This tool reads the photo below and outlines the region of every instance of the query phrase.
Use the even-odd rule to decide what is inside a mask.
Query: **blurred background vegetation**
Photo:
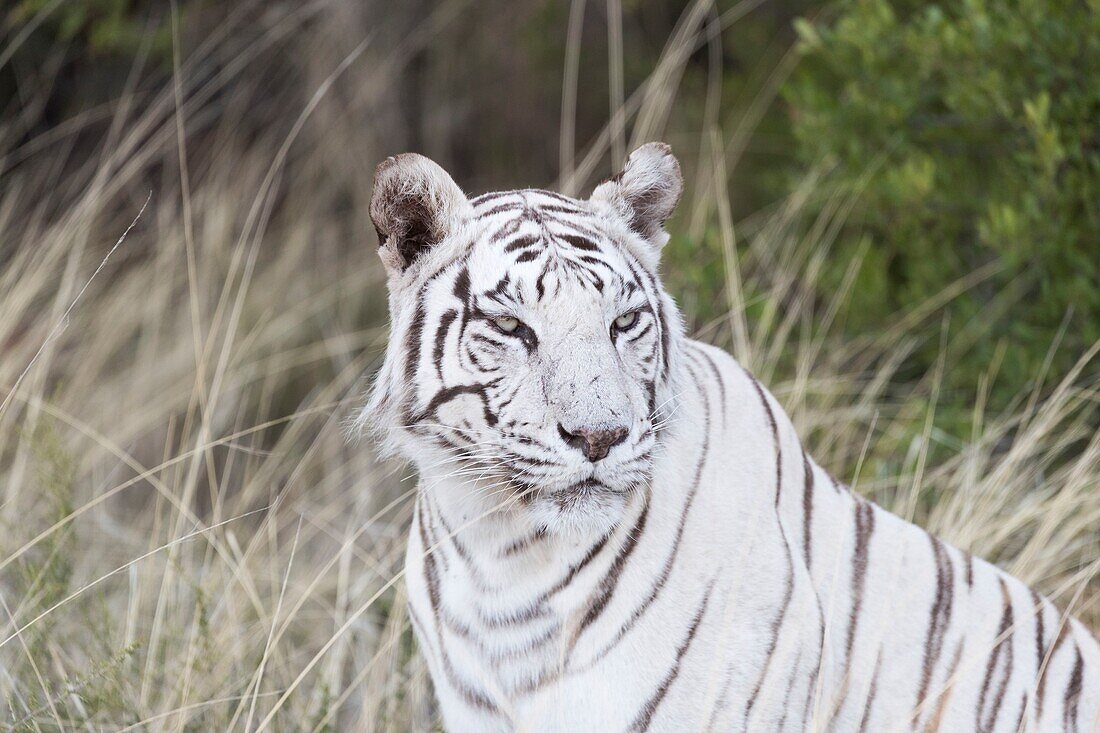
[[[863,494],[965,549],[1003,565],[1100,629],[1100,75],[1100,1],[961,0],[939,3],[873,0],[10,0],[0,4],[0,730],[428,730],[437,725],[426,671],[409,633],[400,578],[413,484],[401,467],[377,462],[368,442],[349,442],[342,425],[358,406],[387,339],[385,290],[367,210],[375,165],[387,155],[414,149],[438,160],[468,192],[543,185],[579,195],[619,168],[631,145],[663,138],[683,161],[687,185],[662,267],[695,335],[729,349],[777,395],[816,459]]]
[[[923,342],[900,374],[923,376],[947,342],[953,366],[941,396],[943,424],[961,430],[981,380],[996,365],[991,403],[1002,407],[1049,370],[1063,374],[1100,333],[1100,80],[1086,70],[1100,68],[1100,14],[1096,0],[925,3],[902,0],[718,0],[695,21],[701,34],[675,81],[677,91],[659,126],[691,171],[723,144],[731,216],[748,232],[813,174],[807,210],[830,216],[830,256],[817,283],[824,298],[848,279],[851,257],[860,260],[849,298],[837,319],[850,334],[875,333],[896,316],[967,281],[967,288],[917,335]],[[687,23],[684,3],[671,0],[522,1],[445,4],[416,0],[376,9],[369,3],[230,3],[190,0],[17,0],[2,16],[8,44],[0,61],[0,99],[9,100],[3,112],[4,170],[9,179],[46,132],[67,128],[68,166],[94,155],[112,103],[129,90],[141,105],[143,90],[158,89],[172,74],[171,9],[175,7],[185,49],[248,14],[260,22],[291,10],[332,34],[330,51],[345,52],[356,39],[371,38],[370,57],[387,59],[385,81],[373,80],[388,104],[356,109],[352,91],[343,124],[356,129],[358,147],[347,150],[368,177],[378,154],[416,149],[438,160],[470,191],[525,185],[573,185],[569,160],[580,147],[600,134],[614,106],[641,88],[673,35]],[[720,315],[726,301],[720,237],[698,208],[679,212],[668,271],[697,328]],[[264,99],[240,118],[243,139],[289,121],[271,109],[302,102],[324,58],[303,59],[292,35],[265,50],[266,60],[233,83]],[[610,171],[623,156],[623,145],[613,145],[595,172]],[[201,129],[189,152],[203,156]]]

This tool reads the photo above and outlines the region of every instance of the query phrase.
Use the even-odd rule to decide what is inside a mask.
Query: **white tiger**
[[[493,193],[469,199],[439,166],[418,154],[393,157],[379,165],[371,208],[389,281],[392,332],[383,367],[360,421],[383,430],[390,448],[415,463],[420,481],[406,564],[412,624],[428,663],[446,728],[451,731],[995,731],[1100,731],[1100,647],[1087,630],[1013,578],[858,497],[810,460],[777,401],[726,353],[684,337],[678,311],[658,279],[658,254],[668,238],[662,227],[682,192],[680,167],[665,144],[648,144],[632,153],[623,171],[582,201],[538,189]]]

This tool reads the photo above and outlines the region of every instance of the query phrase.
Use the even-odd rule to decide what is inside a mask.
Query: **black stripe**
[[[427,581],[429,600],[436,623],[436,637],[443,668],[448,681],[454,689],[458,691],[464,701],[473,707],[489,712],[496,713],[497,709],[487,695],[459,677],[446,651],[442,634],[442,620],[440,594],[440,583],[435,565],[434,548],[429,548],[423,522],[420,522],[421,541],[425,546],[424,560],[425,576]]]
[[[669,327],[659,293],[656,307],[658,319],[660,326],[660,334],[662,358],[662,378],[667,379],[670,373],[670,334]]]
[[[483,407],[483,416],[487,424],[491,427],[497,423],[498,418],[491,410],[486,392],[491,383],[481,384],[457,385],[443,388],[436,392],[425,409],[420,414],[414,422],[420,422],[429,417],[434,416],[439,408],[444,404],[462,395],[475,395],[481,400]]]
[[[486,581],[484,575],[474,562],[465,546],[457,536],[457,530],[453,530],[440,511],[436,510],[430,496],[425,503],[431,506],[433,516],[437,516],[445,534],[445,538],[453,547],[466,568],[469,575],[478,589],[487,593],[496,589]]]
[[[601,538],[593,545],[579,562],[569,567],[567,571],[560,581],[540,596],[538,603],[543,603],[569,585],[577,575],[601,553],[613,533],[609,533]]]
[[[765,663],[748,701],[742,722],[747,726],[752,711],[772,664],[779,640],[779,634],[786,616],[793,595],[794,569],[790,547],[779,512],[779,504],[782,485],[782,452],[777,424],[774,413],[760,383],[745,370],[746,375],[754,386],[765,412],[773,439],[773,447],[776,457],[776,477],[775,500],[776,518],[788,567],[783,600],[779,611],[770,628],[770,639]]]
[[[640,283],[644,282],[648,284],[650,289],[646,291],[651,301],[651,305],[657,316],[660,333],[662,364],[661,379],[666,381],[670,373],[670,358],[671,336],[660,289],[655,278],[646,271],[629,252],[623,251],[624,259],[636,280]]]
[[[470,340],[473,342],[478,342],[484,344],[486,347],[499,349],[502,348],[507,348],[508,344],[503,341],[497,341],[482,333],[475,332],[470,334]]]
[[[426,498],[425,492],[418,492],[417,505],[416,509],[419,513],[417,517],[418,525],[422,531],[422,538],[425,531],[427,535],[427,542],[431,544],[425,547],[426,551],[430,545],[434,554],[436,548],[442,543],[436,537],[434,525],[432,521],[432,507]],[[449,571],[449,560],[444,552],[435,553],[445,572]]]
[[[1067,685],[1063,700],[1063,727],[1068,732],[1078,730],[1077,720],[1079,703],[1083,687],[1083,657],[1078,647],[1076,651],[1076,660]]]
[[[566,231],[565,232],[548,230],[554,237],[563,234],[579,235],[596,242],[603,241],[607,239],[606,235],[591,228],[576,219],[570,219],[568,220],[552,216],[548,218],[550,223],[557,225]],[[547,211],[546,207],[541,207],[543,211]]]
[[[719,390],[720,396],[721,412],[723,432],[725,428],[727,417],[726,413],[727,409],[727,396],[725,382],[721,372],[709,354],[703,349],[692,344],[694,353],[701,357],[712,373]]]
[[[577,249],[585,251],[592,251],[599,252],[601,247],[594,241],[585,237],[574,234],[563,234],[556,237]]]
[[[504,248],[504,253],[510,253],[543,243],[541,236],[529,235],[523,235],[508,243]]]
[[[545,277],[549,274],[552,260],[548,258],[544,263],[543,268],[536,280],[536,288],[538,300],[541,302],[545,296]]]
[[[865,705],[864,710],[859,729],[859,733],[865,733],[869,722],[871,718],[871,714],[877,693],[879,675],[881,670],[881,653],[876,655],[876,662],[871,685]]]
[[[560,623],[555,623],[550,625],[540,634],[518,646],[504,649],[496,649],[486,652],[487,657],[494,668],[499,669],[503,662],[514,661],[526,656],[557,638],[561,628]]]
[[[536,603],[523,608],[497,614],[491,614],[478,607],[477,613],[479,622],[486,628],[490,630],[496,630],[530,623],[534,621],[550,617],[552,613],[546,606]]]
[[[627,339],[626,343],[631,344],[636,342],[652,331],[653,326],[652,322],[646,324],[644,328],[637,334]]]
[[[772,434],[775,453],[776,473],[776,487],[774,499],[775,506],[779,507],[782,483],[782,456],[776,419],[773,411],[766,397],[762,387],[755,377],[742,367],[743,370],[755,389],[764,409],[769,427]]]
[[[786,686],[786,691],[781,706],[783,714],[776,728],[777,732],[786,730],[786,723],[790,712],[793,708],[791,702],[791,698],[795,684],[801,670],[802,658],[807,647],[801,647],[794,665],[792,665]]]
[[[1038,681],[1044,656],[1045,644],[1044,615],[1044,608],[1043,601],[1033,589],[1030,592],[1035,612],[1036,634],[1035,632],[1036,653],[1037,657],[1036,666],[1036,681]]]
[[[496,192],[490,192],[479,195],[469,202],[476,208],[484,205],[496,200],[509,197],[519,198],[520,192],[516,191],[500,191]]]
[[[492,243],[498,243],[517,233],[526,221],[522,216],[509,220],[493,233],[490,235],[489,240]]]
[[[421,342],[426,314],[423,297],[419,297],[413,319],[406,337],[404,374],[406,384],[413,385],[417,384],[416,376],[418,371],[421,348]],[[403,409],[403,421],[407,427],[412,423],[412,412],[416,397],[415,385],[409,392],[408,400]],[[423,296],[423,290],[419,295]]]
[[[442,364],[446,338],[450,327],[457,317],[459,313],[451,308],[442,315],[436,330],[435,341],[433,352],[433,361],[437,369],[437,373],[441,383],[443,380],[443,373]]]
[[[566,206],[558,204],[547,204],[539,204],[539,208],[544,212],[569,214],[578,215],[585,215],[589,213],[585,210],[574,206]]]
[[[454,297],[464,304],[470,303],[470,276],[468,268],[464,266],[458,271],[453,288],[453,293]]]
[[[946,633],[952,612],[954,588],[954,569],[946,550],[936,537],[928,535],[936,568],[936,590],[929,617],[928,629],[925,641],[921,679],[916,701],[918,709],[924,707],[933,672],[941,654]]]
[[[486,218],[500,213],[512,211],[521,211],[525,209],[525,206],[521,203],[503,203],[482,212],[477,213],[477,218]]]
[[[506,546],[501,552],[501,557],[510,557],[525,551],[536,543],[542,541],[546,536],[546,532],[542,529],[538,529],[513,541]]]
[[[849,614],[845,645],[845,655],[844,672],[840,679],[845,680],[844,689],[844,696],[837,708],[838,710],[846,703],[849,690],[847,683],[851,669],[855,635],[862,615],[862,603],[865,589],[869,555],[868,551],[871,537],[874,531],[874,507],[859,497],[854,497],[855,519],[855,546],[853,550],[852,563],[851,591],[853,598]],[[869,713],[872,700],[869,698],[865,712],[864,724]],[[870,698],[874,697],[875,687],[873,682]],[[879,666],[876,662],[876,679]]]
[[[677,677],[681,668],[683,660],[691,645],[707,609],[714,583],[712,579],[684,639],[677,649],[673,665],[666,674],[661,684],[640,710],[629,729],[634,733],[639,733],[648,730],[653,718],[669,689]]]
[[[575,632],[571,647],[575,645],[576,641],[586,628],[597,619],[609,602],[617,586],[622,570],[637,544],[646,527],[649,507],[649,493],[647,492],[646,501],[633,528],[628,534],[619,552],[614,559],[608,571],[597,586],[595,594],[589,601],[588,609],[579,627]]]
[[[1000,578],[1000,585],[1002,593],[1003,609],[1001,620],[996,635],[997,642],[990,654],[982,686],[977,708],[976,724],[978,733],[987,733],[995,729],[996,722],[1000,714],[1007,685],[1012,672],[1013,641],[1009,633],[1013,624],[1013,609],[1010,595],[1004,580]],[[987,705],[987,697],[997,668],[1002,657],[1004,658],[1004,674],[993,697],[992,703]]]

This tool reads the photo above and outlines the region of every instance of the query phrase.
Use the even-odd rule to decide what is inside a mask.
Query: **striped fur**
[[[387,445],[414,462],[421,478],[406,561],[411,620],[430,669],[446,727],[452,731],[891,731],[1003,733],[1100,731],[1100,647],[1087,630],[1017,580],[851,493],[808,458],[780,404],[723,351],[687,339],[656,271],[664,220],[679,193],[679,170],[667,147],[649,145],[632,155],[625,171],[582,201],[535,189],[489,194],[468,201],[439,168],[419,156],[385,164],[372,206],[390,276],[392,332],[386,359],[364,417],[385,433]],[[591,461],[561,434],[581,425],[625,427],[626,437],[601,460]],[[500,330],[500,317],[517,317],[523,328]],[[624,329],[613,326],[624,312],[638,314]]]

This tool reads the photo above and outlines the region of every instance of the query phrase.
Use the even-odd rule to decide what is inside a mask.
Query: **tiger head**
[[[657,271],[659,252],[669,237],[662,228],[683,191],[679,166],[667,145],[652,143],[632,152],[623,170],[582,201],[543,190],[516,190],[468,198],[443,169],[422,155],[407,154],[387,159],[377,169],[371,211],[388,279],[391,331],[386,357],[360,421],[376,428],[387,448],[414,462],[424,480],[444,476],[461,479],[472,497],[494,502],[500,510],[521,512],[541,531],[610,529],[621,516],[629,495],[647,486],[663,420],[667,420],[673,395],[673,366],[682,329],[678,311],[660,283]]]

